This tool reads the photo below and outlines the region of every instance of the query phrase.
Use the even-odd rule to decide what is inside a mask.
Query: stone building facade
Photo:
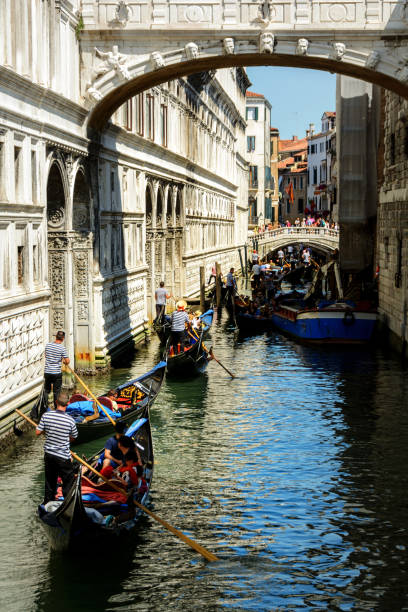
[[[408,357],[408,101],[388,91],[383,90],[381,94],[381,133],[378,169],[378,185],[379,189],[378,200],[376,261],[379,267],[378,279],[379,285],[379,309],[381,321],[385,329],[390,332],[391,341],[404,355]]]
[[[80,0],[18,1],[5,3],[7,20],[0,20],[0,239],[0,417],[34,397],[42,382],[44,345],[58,329],[65,329],[67,350],[76,368],[91,370],[109,364],[109,355],[142,332],[145,319],[151,317],[153,289],[163,279],[174,295],[188,297],[198,292],[199,265],[209,269],[216,258],[224,270],[238,261],[237,247],[245,241],[247,230],[247,166],[244,159],[245,125],[245,91],[249,81],[242,69],[225,69],[212,73],[203,73],[163,84],[132,98],[115,112],[103,133],[93,141],[84,128],[91,101],[80,93],[87,90],[80,77]],[[101,55],[100,70],[104,70],[104,59]]]

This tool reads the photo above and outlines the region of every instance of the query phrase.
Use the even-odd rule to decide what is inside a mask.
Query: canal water
[[[210,564],[148,517],[142,521],[138,534],[122,550],[112,549],[95,557],[90,550],[76,556],[63,556],[49,551],[44,533],[35,518],[35,508],[42,495],[42,442],[29,435],[19,438],[11,458],[0,464],[0,611],[25,612],[192,610],[397,610],[408,609],[408,527],[407,510],[408,420],[408,371],[396,356],[374,347],[316,348],[304,347],[276,333],[240,338],[225,315],[214,323],[210,344],[216,355],[237,376],[233,381],[217,363],[211,362],[205,375],[190,382],[166,381],[152,411],[156,464],[150,505],[154,511],[220,557],[218,562]],[[159,345],[154,337],[125,369],[115,369],[107,378],[88,381],[97,392],[146,371],[159,360]],[[100,441],[79,448],[87,455],[102,446]]]

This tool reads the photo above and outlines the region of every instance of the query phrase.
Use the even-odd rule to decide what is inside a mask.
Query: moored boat
[[[270,316],[265,316],[258,314],[252,314],[245,312],[239,312],[236,316],[236,322],[239,330],[245,333],[254,333],[263,332],[269,329],[273,326],[272,319]]]
[[[128,424],[133,421],[140,412],[153,404],[162,386],[166,369],[166,362],[161,360],[153,369],[139,377],[123,384],[116,388],[117,395],[116,402],[119,410],[114,410],[111,400],[103,395],[97,399],[116,422],[121,422]],[[112,424],[107,415],[100,408],[98,418],[88,422],[83,422],[85,416],[93,413],[92,402],[80,394],[76,394],[71,397],[70,403],[67,407],[67,413],[73,417],[77,424],[78,436],[74,443],[80,443],[108,435],[112,432]]]
[[[129,532],[137,529],[139,519],[142,511],[135,506],[134,499],[143,505],[147,502],[152,480],[154,459],[148,406],[126,432],[126,435],[132,437],[139,450],[143,466],[143,477],[145,484],[143,490],[131,489],[127,495],[120,494],[108,484],[99,484],[90,478],[90,473],[83,475],[82,468],[79,468],[72,486],[64,500],[60,499],[38,507],[38,516],[53,549],[60,550],[82,548],[97,544],[104,546],[108,541],[119,540],[120,536],[128,536]],[[103,450],[89,460],[89,463],[98,465],[102,460]]]
[[[283,302],[278,305],[272,315],[272,322],[277,329],[301,340],[309,342],[326,343],[357,343],[368,342],[372,335],[377,317],[376,310],[362,303],[338,302],[330,303],[326,302],[315,308],[308,308],[299,301],[294,301]]]

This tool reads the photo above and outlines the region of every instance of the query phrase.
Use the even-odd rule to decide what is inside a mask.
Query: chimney
[[[309,138],[310,134],[310,130],[308,129],[306,129],[306,138]]]
[[[314,133],[315,125],[312,123],[309,124],[310,132],[311,137]]]
[[[298,140],[298,137],[294,135],[292,137],[292,141],[294,141],[294,142]]]

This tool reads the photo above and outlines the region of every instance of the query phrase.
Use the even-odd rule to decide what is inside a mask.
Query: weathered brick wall
[[[380,269],[379,278],[379,308],[381,321],[391,332],[390,337],[395,345],[403,352],[408,355],[408,200],[408,101],[386,90],[383,95],[384,104],[383,139],[384,156],[379,155],[383,160],[379,165],[379,199],[377,223],[377,258]]]

